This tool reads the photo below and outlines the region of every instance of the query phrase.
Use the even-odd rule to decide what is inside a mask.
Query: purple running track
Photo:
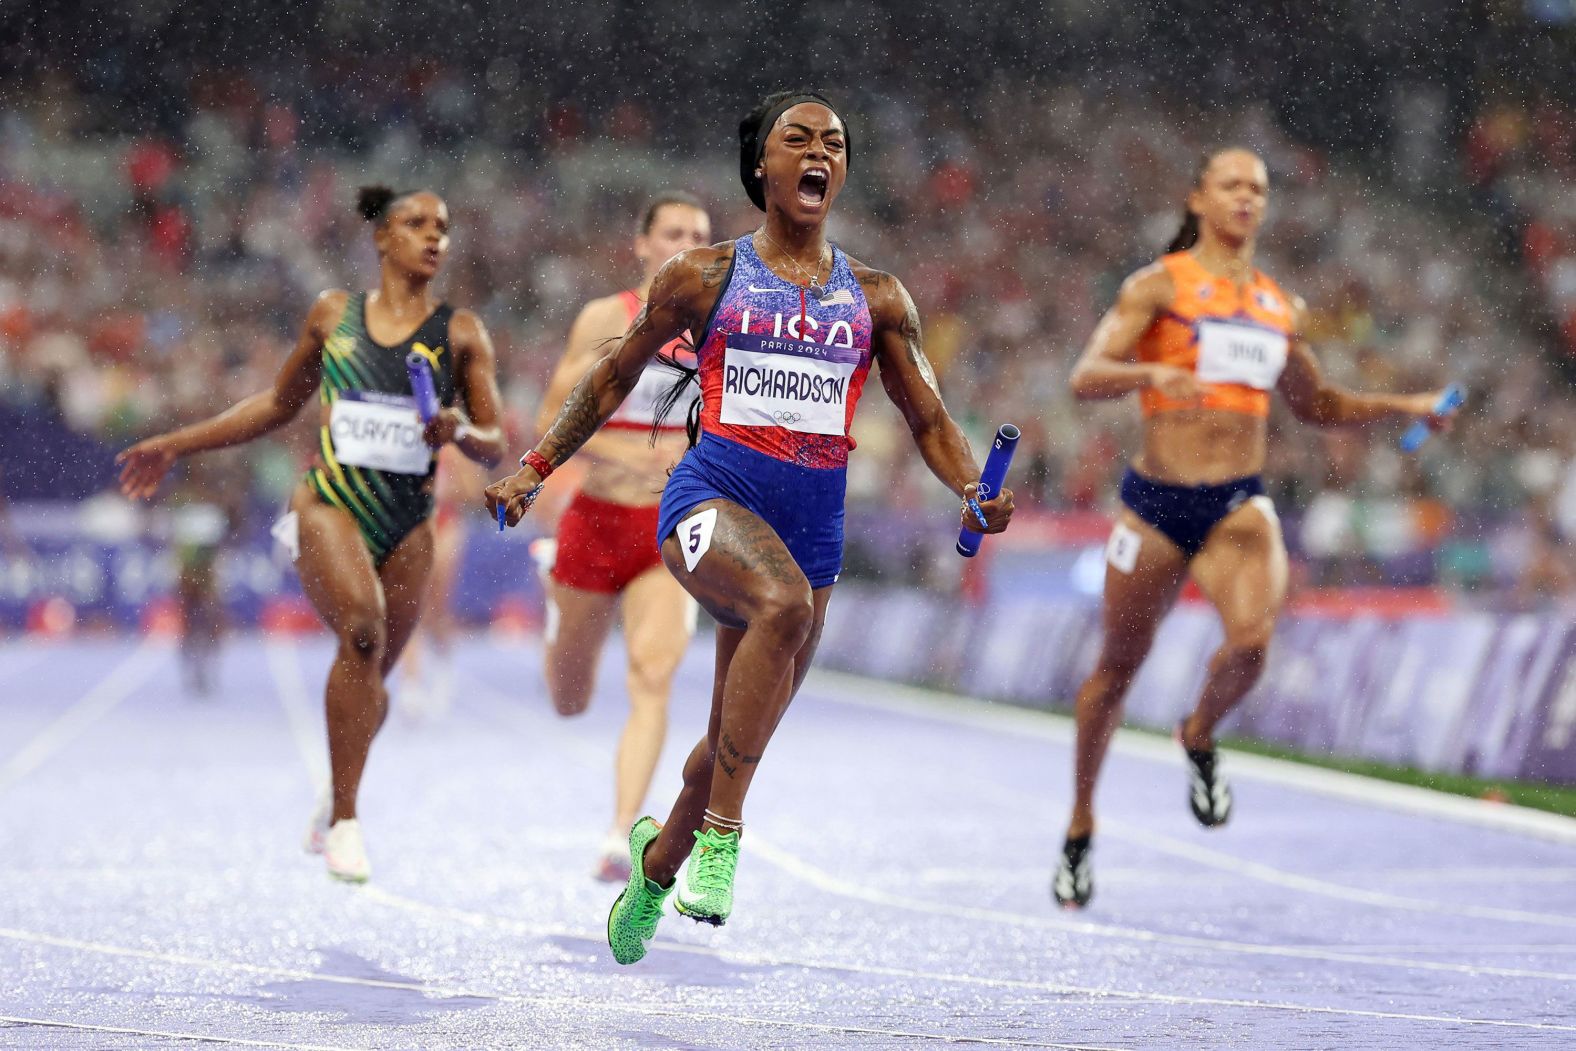
[[[1081,914],[1055,910],[1047,891],[1070,782],[1070,726],[1065,720],[828,674],[813,676],[763,760],[750,802],[733,919],[718,931],[668,915],[645,961],[622,969],[607,954],[603,924],[615,891],[589,876],[611,811],[611,754],[624,711],[619,645],[612,644],[590,713],[561,720],[544,698],[537,641],[468,640],[457,651],[455,707],[442,718],[409,719],[397,702],[369,766],[360,809],[375,873],[366,888],[339,886],[299,846],[324,763],[320,689],[331,654],[328,639],[228,641],[213,701],[186,697],[169,643],[134,640],[0,643],[0,1048],[167,1048],[209,1045],[297,1048],[892,1048],[961,1045],[1070,1048],[1549,1048],[1576,1044],[1576,822],[1404,790],[1244,756],[1228,756],[1239,807],[1229,828],[1207,832],[1192,825],[1175,747],[1150,737],[1119,737],[1102,789],[1094,905]],[[710,681],[710,640],[700,640],[683,667],[651,809],[666,812],[682,757],[702,728]]]

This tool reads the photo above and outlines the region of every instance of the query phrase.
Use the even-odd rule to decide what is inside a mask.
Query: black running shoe
[[[1232,808],[1232,792],[1229,784],[1220,771],[1216,749],[1195,750],[1184,747],[1190,781],[1189,800],[1192,813],[1201,825],[1208,828],[1227,824]]]
[[[1058,904],[1067,909],[1078,909],[1087,905],[1092,898],[1093,891],[1092,876],[1090,861],[1091,837],[1087,836],[1066,839],[1058,867],[1053,877],[1052,886],[1053,895]]]

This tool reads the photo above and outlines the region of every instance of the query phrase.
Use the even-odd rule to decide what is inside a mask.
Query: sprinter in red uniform
[[[656,359],[647,366],[630,395],[580,453],[591,462],[578,491],[559,520],[557,539],[536,542],[550,566],[544,665],[550,693],[559,715],[574,716],[586,710],[592,696],[597,666],[610,629],[621,612],[628,662],[625,682],[630,707],[614,763],[614,811],[595,872],[600,880],[623,883],[629,876],[628,835],[646,797],[665,738],[672,679],[695,629],[697,606],[665,567],[655,542],[659,503],[668,472],[686,452],[685,421],[699,391],[692,383],[670,412],[658,412],[676,376]],[[544,434],[574,386],[640,314],[655,275],[673,255],[711,243],[710,221],[700,200],[686,193],[670,192],[657,196],[643,212],[632,248],[643,272],[639,286],[587,303],[571,328],[568,349],[544,393],[538,431]],[[678,338],[661,350],[660,355],[693,368],[694,350]]]

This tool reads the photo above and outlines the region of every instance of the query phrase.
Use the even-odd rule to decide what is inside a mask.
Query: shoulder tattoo
[[[724,256],[705,266],[701,273],[702,288],[713,288],[719,285],[725,279],[732,262],[731,256]]]

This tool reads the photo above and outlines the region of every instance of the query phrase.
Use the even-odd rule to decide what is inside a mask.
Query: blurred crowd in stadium
[[[1293,543],[1334,582],[1362,581],[1364,560],[1425,552],[1431,579],[1546,596],[1576,592],[1569,540],[1576,537],[1576,114],[1570,95],[1479,90],[1466,122],[1447,119],[1453,101],[1419,83],[1384,85],[1387,133],[1381,146],[1333,147],[1296,136],[1273,107],[1249,100],[1201,105],[1165,85],[1117,87],[998,78],[961,97],[936,79],[857,85],[852,172],[834,234],[855,256],[900,275],[915,296],[949,404],[979,441],[1006,419],[1025,429],[1016,476],[1020,503],[1057,511],[1106,508],[1138,418],[1131,405],[1074,405],[1065,388],[1070,365],[1123,276],[1158,253],[1174,232],[1199,153],[1209,145],[1235,141],[1260,151],[1272,171],[1271,220],[1260,242],[1259,264],[1313,307],[1315,348],[1329,373],[1355,388],[1411,390],[1464,381],[1473,399],[1457,431],[1413,461],[1395,450],[1396,427],[1322,434],[1276,415],[1268,482],[1299,527]],[[579,304],[637,279],[628,244],[642,199],[667,186],[693,190],[710,204],[718,237],[741,234],[757,222],[734,179],[730,108],[687,114],[679,131],[663,98],[642,96],[525,105],[513,97],[534,71],[498,58],[478,77],[437,61],[358,63],[341,58],[332,80],[290,85],[278,73],[207,65],[148,116],[105,120],[106,99],[77,77],[36,67],[9,84],[0,111],[0,405],[15,428],[60,425],[111,445],[214,410],[268,383],[317,290],[366,284],[374,273],[369,236],[350,203],[360,182],[439,189],[455,216],[445,291],[492,327],[517,448],[523,447],[540,392]],[[944,502],[879,395],[860,422],[851,483],[855,500],[903,511]],[[284,441],[218,460],[211,477],[234,479],[259,514],[277,505],[311,450],[309,421]]]

